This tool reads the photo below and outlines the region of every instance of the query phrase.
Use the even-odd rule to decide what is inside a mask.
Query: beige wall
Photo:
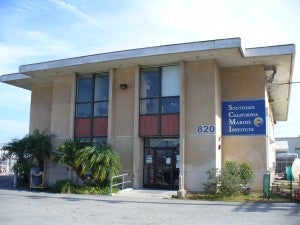
[[[215,91],[215,106],[216,112],[215,117],[215,125],[216,133],[215,131],[216,145],[216,149],[215,147],[216,155],[216,167],[217,169],[221,169],[222,165],[222,150],[221,152],[222,144],[222,94],[221,89],[222,91],[221,82],[220,71],[218,67],[215,67],[215,73],[214,71],[215,77],[215,84],[216,82]]]
[[[30,120],[30,125],[29,130],[31,134],[35,129],[40,129],[38,130],[42,131],[46,129],[50,129],[51,124],[52,102],[52,96],[53,88],[52,84],[50,85],[34,85],[32,88],[31,99]]]
[[[55,78],[53,82],[53,92],[52,103],[51,126],[51,133],[55,134],[54,143],[54,147],[73,137],[74,112],[75,93],[76,74],[72,75],[69,75]]]
[[[125,69],[117,69],[111,70],[112,93],[111,101],[112,101],[111,108],[111,118],[109,122],[111,123],[111,128],[110,133],[112,137],[110,140],[111,143],[120,155],[122,162],[122,172],[130,174],[130,179],[132,178],[133,162],[133,149],[134,127],[134,113],[135,79],[135,68],[127,68]],[[118,86],[121,84],[127,84],[128,88],[126,89],[122,89]]]
[[[239,162],[249,162],[253,167],[256,175],[254,187],[256,189],[262,189],[262,175],[267,169],[267,138],[264,136],[224,136],[222,139],[222,159],[224,163],[227,160],[235,160]],[[264,83],[265,79],[263,66],[254,66],[252,67],[246,67],[224,68],[221,69],[222,96],[223,100],[231,100],[254,99],[265,99],[265,87]]]
[[[217,146],[216,139],[217,139],[215,134],[202,135],[197,133],[197,125],[216,125],[216,113],[220,114],[220,94],[216,89],[218,86],[218,77],[219,75],[216,63],[213,61],[197,61],[193,62],[184,62],[185,88],[185,134],[186,132],[184,149],[185,175],[185,189],[189,191],[198,191],[202,189],[202,184],[206,179],[206,170],[217,167],[220,163],[216,161],[216,150]]]
[[[69,139],[73,137],[74,111],[76,76],[75,74],[71,75],[67,75],[60,77],[56,77],[53,82],[52,106],[51,121],[51,133],[55,135],[53,142],[53,147],[56,148],[60,144]],[[47,171],[45,179],[48,184],[55,184],[56,181],[64,179],[70,177],[71,170],[65,165],[55,165],[52,160],[48,160],[46,164],[47,168]]]

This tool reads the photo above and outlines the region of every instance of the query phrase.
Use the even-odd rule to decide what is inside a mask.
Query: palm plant
[[[80,156],[76,163],[82,165],[82,171],[85,173],[90,172],[92,177],[93,182],[99,185],[104,186],[109,184],[111,177],[119,174],[121,167],[121,162],[119,154],[109,145],[96,145],[91,146],[87,146],[80,150]]]
[[[77,161],[80,156],[80,150],[84,147],[84,143],[81,142],[77,139],[73,140],[69,139],[71,140],[68,140],[57,148],[54,160],[55,163],[60,164],[66,164],[71,167],[82,180],[84,180],[83,172],[82,169],[82,165],[75,162]],[[71,180],[73,180],[72,177]]]
[[[33,161],[31,155],[27,150],[28,136],[25,136],[25,137],[19,140],[20,139],[14,139],[3,147],[4,150],[8,151],[7,155],[6,153],[6,157],[12,157],[16,159],[16,163],[14,165],[14,171],[19,174],[22,178],[23,183],[28,183],[30,170],[33,165]]]
[[[49,134],[48,130],[44,130],[41,134],[38,129],[31,134],[27,136],[27,150],[37,161],[41,172],[45,172],[44,171],[45,160],[51,156],[52,152],[52,139],[54,135],[53,134]]]

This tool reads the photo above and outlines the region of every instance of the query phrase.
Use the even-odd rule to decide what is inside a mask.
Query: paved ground
[[[186,200],[165,199],[167,192],[147,192],[146,190],[125,192],[121,194],[113,196],[69,195],[27,191],[8,188],[4,189],[2,184],[2,189],[0,189],[0,225],[19,225],[74,224],[172,224],[206,224],[221,225],[229,224],[262,225],[266,224],[279,225],[300,225],[300,204],[292,203],[249,203],[251,202],[237,203],[211,202]]]

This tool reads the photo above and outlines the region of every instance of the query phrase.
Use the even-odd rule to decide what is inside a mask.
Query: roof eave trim
[[[259,57],[266,56],[285,55],[294,55],[295,53],[295,45],[293,44],[289,44],[285,45],[282,45],[272,46],[253,48],[246,48],[245,51],[245,57]]]
[[[0,82],[7,83],[11,81],[21,80],[25,79],[29,79],[30,77],[21,73],[14,73],[12,74],[7,74],[0,76]]]
[[[207,41],[196,42],[177,44],[160,46],[143,48],[128,50],[119,51],[86,56],[64,59],[33,64],[23,65],[20,66],[19,71],[21,73],[58,68],[65,67],[80,65],[85,64],[102,62],[118,60],[159,55],[173,54],[180,53],[190,52],[211,50],[222,49],[237,48],[241,49],[241,38],[230,38],[228,39],[223,39]]]

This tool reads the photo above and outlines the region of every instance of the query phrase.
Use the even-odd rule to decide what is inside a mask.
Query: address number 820
[[[202,134],[208,134],[215,133],[215,126],[213,125],[201,125],[197,126],[197,133]]]

